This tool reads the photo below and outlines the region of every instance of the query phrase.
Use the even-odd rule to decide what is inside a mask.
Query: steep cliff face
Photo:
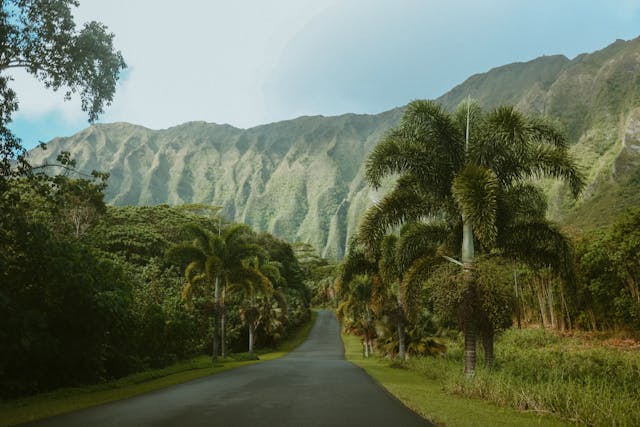
[[[561,56],[542,57],[529,62],[506,65],[472,77],[438,99],[449,108],[453,108],[468,96],[477,99],[487,108],[507,103],[516,105],[520,109],[530,113],[548,115],[557,119],[566,129],[573,144],[572,152],[585,172],[588,184],[582,196],[576,201],[571,200],[562,184],[549,182],[543,183],[549,196],[551,217],[566,223],[575,223],[583,228],[602,225],[626,207],[634,203],[625,198],[607,206],[600,206],[597,210],[608,213],[604,218],[597,218],[588,214],[590,210],[595,209],[604,194],[623,183],[627,186],[630,174],[635,173],[634,167],[629,167],[614,175],[615,166],[621,155],[623,163],[637,164],[629,159],[639,154],[623,150],[623,145],[636,108],[640,106],[640,37],[630,41],[618,40],[605,48],[590,54],[582,54],[571,60]]]
[[[371,204],[367,189],[362,180],[363,160],[385,131],[397,123],[402,113],[398,109],[377,115],[347,115],[336,117],[305,117],[244,130],[225,125],[191,122],[165,130],[156,131],[125,123],[93,125],[72,137],[55,139],[48,143],[45,151],[37,149],[29,153],[33,164],[52,162],[60,151],[70,151],[80,170],[89,171],[96,169],[111,173],[106,194],[107,202],[119,205],[132,205],[202,203],[222,206],[224,216],[293,241],[309,242],[327,257],[339,257],[343,255],[347,237],[353,233],[362,212]]]
[[[194,122],[158,131],[124,123],[94,125],[71,137],[51,140],[46,151],[33,150],[30,155],[34,164],[53,160],[61,150],[71,152],[81,170],[97,169],[111,173],[106,197],[109,203],[124,205],[203,203],[223,206],[223,215],[287,239],[310,243],[326,257],[341,257],[366,208],[371,205],[371,196],[363,180],[364,159],[384,132],[399,122],[403,110],[399,108],[376,115],[349,114],[336,117],[303,117],[244,130],[225,125]],[[569,59],[562,56],[546,56],[529,62],[510,64],[470,78],[437,100],[452,110],[469,95],[487,108],[503,104],[513,104],[526,112],[552,115],[565,126],[573,142],[572,152],[584,169],[589,185],[578,201],[571,200],[562,184],[543,182],[549,196],[551,217],[586,228],[607,224],[627,206],[640,204],[640,150],[638,146],[640,123],[640,38],[626,42],[618,41],[599,51]]]

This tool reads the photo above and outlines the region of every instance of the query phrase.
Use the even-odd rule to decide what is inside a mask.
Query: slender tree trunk
[[[404,309],[401,292],[400,284],[398,282],[397,299],[397,303],[398,317],[397,328],[399,344],[399,351],[398,355],[401,361],[406,359],[406,348],[405,329],[404,320],[405,316]]]
[[[370,348],[371,334],[370,328],[371,322],[371,313],[369,307],[365,305],[365,310],[366,316],[365,323],[366,321],[365,334],[365,339],[364,343],[365,347],[365,357],[368,357],[371,353],[372,355],[372,349]]]
[[[627,284],[631,293],[632,297],[635,297],[637,303],[640,304],[640,292],[636,283],[636,282],[633,277],[629,272],[627,272],[626,279]]]
[[[555,300],[553,290],[553,285],[550,280],[544,280],[543,278],[543,282],[547,283],[546,290],[547,288],[547,303],[549,310],[551,325],[552,329],[557,330],[558,326],[557,317],[555,311]]]
[[[545,329],[548,326],[549,322],[547,317],[547,313],[545,301],[546,299],[545,297],[544,286],[541,279],[535,276],[534,280],[535,284],[536,293],[538,300],[541,317],[542,324]]]
[[[597,331],[597,324],[595,315],[592,309],[589,309],[588,312],[591,323],[592,329],[594,332]]]
[[[402,360],[406,360],[405,341],[405,337],[404,324],[402,320],[400,319],[397,324],[398,337],[399,341],[399,351],[398,355],[401,361]]]
[[[464,371],[467,377],[472,377],[475,375],[476,355],[476,333],[475,298],[475,282],[473,270],[474,254],[473,229],[472,224],[463,217],[463,235],[462,252],[463,274],[466,287],[465,296],[463,303],[464,316],[463,325],[465,344],[465,359]]]
[[[254,333],[253,328],[253,322],[250,322],[249,325],[249,350],[248,352],[250,357],[253,356],[253,337]]]
[[[482,340],[485,357],[485,365],[488,369],[492,369],[494,365],[494,332],[492,327],[488,326],[483,332],[482,336]]]
[[[517,272],[515,263],[514,261],[513,271],[514,283],[515,291],[516,309],[517,325],[518,329],[521,329],[521,308],[519,292],[518,284],[517,279]]]
[[[476,355],[476,333],[475,328],[471,319],[472,316],[467,315],[465,320],[464,331],[464,346],[465,350],[464,359],[465,366],[464,367],[464,372],[468,377],[472,377],[475,375]]]
[[[218,331],[219,323],[219,298],[220,294],[219,277],[215,277],[214,300],[214,304],[213,327],[212,352],[212,363],[216,363],[218,359],[218,341],[219,329]]]
[[[364,357],[367,358],[368,358],[369,355],[368,350],[368,334],[369,336],[368,330],[366,327],[364,333],[364,338],[363,342],[364,346]]]
[[[572,322],[570,313],[568,309],[568,308],[564,294],[564,293],[561,289],[561,302],[566,315],[567,322],[568,326],[568,328],[571,332],[572,328]]]
[[[225,299],[226,295],[226,287],[223,283],[222,290],[222,294],[220,308],[220,325],[221,347],[221,356],[223,359],[227,357],[226,350],[226,331],[225,327],[226,313]]]
[[[250,302],[250,309],[249,326],[249,356],[251,357],[253,356],[254,332],[254,320],[253,316],[254,310],[253,312],[254,306],[254,298],[253,291],[251,291]]]

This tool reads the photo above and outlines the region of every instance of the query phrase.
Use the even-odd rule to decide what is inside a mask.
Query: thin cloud
[[[601,48],[618,38],[638,37],[640,0],[557,1],[515,2],[511,0],[486,0],[441,2],[421,0],[394,2],[379,0],[261,0],[160,2],[149,0],[82,0],[75,16],[78,23],[96,20],[103,22],[116,35],[115,42],[130,67],[117,90],[114,103],[101,118],[102,122],[126,121],[157,129],[197,119],[246,127],[307,114],[377,113],[417,98],[437,97],[470,75],[510,62],[528,60],[544,54],[565,54],[569,56]],[[51,93],[30,77],[17,74],[15,85],[20,98],[18,134],[32,123],[57,117],[69,124],[67,135],[86,127],[86,115],[80,111],[78,100],[64,102],[62,93]],[[37,137],[46,140],[58,135],[49,134]]]

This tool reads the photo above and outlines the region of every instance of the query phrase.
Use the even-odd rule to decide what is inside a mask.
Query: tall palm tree
[[[398,244],[399,238],[394,234],[390,234],[385,236],[381,244],[381,251],[378,266],[379,273],[387,291],[395,301],[395,308],[393,316],[396,326],[398,338],[398,355],[401,360],[405,360],[406,356],[405,352],[406,350],[405,336],[406,318],[405,299],[403,298],[402,285],[404,270],[398,259]]]
[[[188,224],[185,231],[193,236],[193,240],[174,246],[167,251],[167,258],[179,260],[187,260],[185,271],[185,277],[186,283],[183,289],[183,297],[188,300],[198,300],[211,315],[213,326],[212,349],[212,361],[216,364],[218,355],[219,319],[219,303],[220,291],[218,270],[219,266],[219,259],[216,253],[215,237],[199,226],[194,224]]]
[[[244,295],[245,304],[241,308],[240,313],[243,320],[248,327],[248,352],[250,357],[253,357],[254,352],[255,332],[256,324],[260,316],[260,311],[256,299],[259,294],[268,298],[273,294],[274,290],[273,284],[267,275],[268,273],[274,277],[281,277],[278,268],[273,264],[266,262],[261,263],[259,257],[257,256],[242,261],[244,268],[236,277],[229,290],[240,290]]]
[[[281,330],[287,319],[288,312],[287,299],[285,293],[281,290],[287,287],[287,282],[285,278],[282,274],[283,267],[282,263],[276,261],[262,260],[262,263],[257,257],[259,272],[268,279],[270,286],[261,288],[262,292],[259,296],[260,299],[257,311],[257,318],[255,319],[255,332],[259,327],[270,336],[275,337],[279,336],[278,330]],[[254,343],[258,334],[254,332]]]
[[[343,298],[337,309],[337,313],[340,318],[345,320],[349,319],[351,325],[358,329],[363,333],[364,339],[364,354],[366,358],[373,353],[373,317],[372,313],[373,309],[374,287],[374,278],[366,274],[357,274],[349,279],[347,283],[341,283],[341,290]]]
[[[194,238],[193,242],[176,245],[168,251],[167,256],[173,258],[190,260],[184,272],[187,283],[183,292],[184,296],[188,298],[205,295],[213,287],[213,298],[212,307],[214,331],[213,336],[213,354],[212,358],[215,364],[219,353],[218,338],[220,334],[220,316],[225,307],[220,307],[220,288],[227,289],[231,284],[243,282],[252,273],[244,261],[263,252],[262,248],[250,240],[253,231],[245,224],[239,224],[228,228],[219,236],[210,234],[197,225],[188,225],[187,230]],[[224,343],[225,338],[223,334],[220,339]]]
[[[474,308],[475,292],[473,266],[477,242],[480,250],[492,249],[511,241],[513,229],[507,226],[509,215],[504,218],[501,214],[508,211],[508,193],[518,191],[519,185],[533,178],[548,177],[564,179],[576,196],[583,186],[583,178],[568,151],[567,138],[551,123],[543,119],[527,117],[512,107],[497,107],[485,115],[476,104],[466,102],[453,116],[433,101],[413,101],[408,105],[400,124],[386,134],[366,160],[366,180],[375,189],[379,188],[384,177],[399,174],[395,187],[378,205],[367,212],[358,234],[368,248],[376,248],[388,229],[409,221],[442,221],[454,229],[461,229],[460,251],[455,254],[460,256],[467,290],[463,304],[467,308],[463,323],[465,342],[465,372],[471,376],[475,370],[476,325]]]

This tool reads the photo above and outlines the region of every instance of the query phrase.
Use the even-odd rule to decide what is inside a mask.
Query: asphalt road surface
[[[320,311],[308,339],[294,351],[282,358],[236,369],[135,397],[43,420],[32,424],[38,426],[240,426],[390,426],[406,427],[430,425],[378,386],[363,370],[344,360],[344,351],[337,320],[331,311]]]

